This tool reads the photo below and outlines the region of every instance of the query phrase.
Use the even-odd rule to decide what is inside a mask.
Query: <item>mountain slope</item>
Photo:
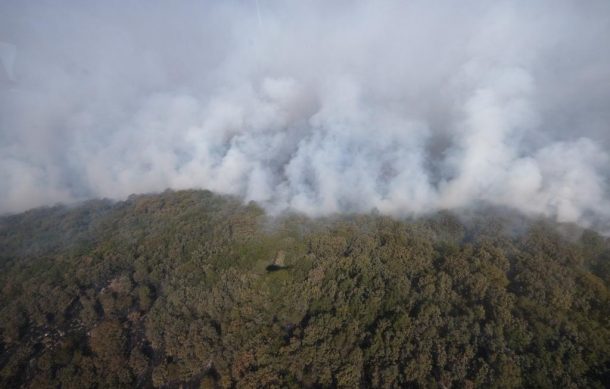
[[[591,231],[579,231],[568,240],[562,226],[545,221],[521,219],[519,232],[510,217],[493,211],[470,219],[467,223],[447,212],[413,220],[398,220],[376,215],[354,215],[314,220],[296,214],[270,220],[259,207],[205,191],[167,192],[157,195],[132,196],[125,202],[92,201],[73,208],[59,207],[39,209],[0,219],[0,387],[150,387],[262,387],[377,387],[404,386],[427,387],[559,387],[606,387],[610,379],[610,242]]]

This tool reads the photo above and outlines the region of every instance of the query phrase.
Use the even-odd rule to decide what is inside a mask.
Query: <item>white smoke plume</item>
[[[281,1],[277,0],[227,1],[4,1],[0,3],[0,41],[13,51],[2,54],[6,69],[0,69],[0,212],[15,212],[36,206],[98,197],[123,198],[132,193],[188,188],[204,188],[257,201],[271,211],[293,210],[315,215],[373,210],[397,216],[490,203],[585,225],[607,225],[610,218],[610,48],[610,4],[607,0],[459,1]]]

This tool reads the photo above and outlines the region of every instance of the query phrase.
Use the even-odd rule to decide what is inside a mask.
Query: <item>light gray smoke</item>
[[[377,209],[383,213],[402,215],[464,207],[483,202],[588,225],[606,225],[610,219],[609,177],[610,173],[610,4],[607,0],[499,1],[257,1],[106,1],[102,2],[5,0],[0,5],[0,41],[19,52],[0,76],[0,212],[20,211],[34,206],[99,197],[123,198],[132,193],[188,188],[204,188],[260,202],[271,211],[294,210],[316,215]]]

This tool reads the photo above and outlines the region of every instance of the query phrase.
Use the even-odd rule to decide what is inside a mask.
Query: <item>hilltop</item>
[[[484,212],[467,220],[447,211],[413,219],[399,219],[373,214],[314,219],[295,214],[272,218],[254,203],[244,204],[234,198],[196,190],[132,196],[122,203],[96,199],[73,207],[42,208],[0,218],[0,386],[5,387],[383,387],[605,387],[610,381],[610,241],[592,231],[519,216],[518,232],[513,219],[500,212]]]

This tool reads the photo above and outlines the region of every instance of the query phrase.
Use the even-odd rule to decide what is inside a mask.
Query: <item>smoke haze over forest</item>
[[[291,209],[315,216],[343,212],[367,212],[375,208],[385,214],[402,215],[465,207],[484,202],[607,229],[610,221],[610,52],[610,1],[585,1],[373,1],[197,1],[183,2],[103,1],[7,1],[0,3],[0,212],[17,212],[36,206],[101,197],[120,199],[134,193],[200,187],[257,201],[272,213]]]

